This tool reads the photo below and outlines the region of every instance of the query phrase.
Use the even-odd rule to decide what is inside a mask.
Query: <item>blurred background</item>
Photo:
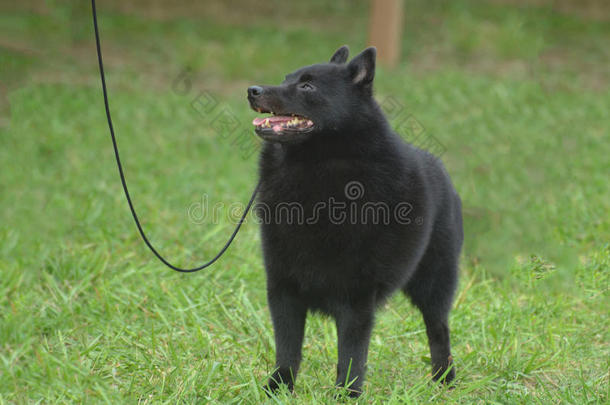
[[[511,290],[520,281],[552,275],[545,287],[529,293],[564,295],[580,282],[578,270],[590,278],[604,304],[608,304],[610,129],[610,5],[607,1],[533,0],[413,0],[375,6],[370,0],[308,1],[222,1],[98,0],[99,23],[113,118],[132,196],[145,227],[155,245],[172,260],[186,266],[211,256],[225,241],[233,226],[229,216],[232,203],[246,203],[256,182],[258,142],[249,125],[255,115],[246,102],[246,87],[253,84],[278,84],[285,74],[303,65],[327,61],[340,45],[349,44],[352,56],[370,44],[381,47],[374,94],[402,137],[441,156],[463,200],[466,240],[462,264],[465,280],[508,280]],[[81,336],[73,330],[132,319],[108,315],[113,305],[142,305],[141,297],[164,296],[168,289],[179,288],[211,305],[220,326],[241,310],[258,310],[266,328],[263,275],[257,225],[249,221],[225,258],[204,277],[181,279],[156,263],[139,239],[120,187],[104,113],[88,1],[0,1],[0,267],[3,277],[0,301],[4,314],[0,343],[5,355],[5,399],[27,398],[26,388],[18,388],[19,373],[44,386],[44,377],[25,366],[39,356],[21,343],[39,344],[41,334],[60,342],[57,329],[67,336]],[[217,296],[244,294],[255,304],[223,312]],[[223,211],[216,223],[193,212],[205,201]],[[99,384],[126,386],[107,377],[126,363],[109,359]],[[157,315],[145,315],[144,331],[167,327]],[[183,297],[159,303],[158,311],[191,305]],[[85,297],[105,312],[73,303],[78,297]],[[271,345],[261,349],[263,362],[272,357]],[[90,336],[72,344],[85,348],[95,338]],[[63,305],[78,305],[67,312],[59,310]],[[602,310],[594,318],[607,324]],[[65,375],[67,387],[78,384]],[[43,311],[30,318],[35,307]]]

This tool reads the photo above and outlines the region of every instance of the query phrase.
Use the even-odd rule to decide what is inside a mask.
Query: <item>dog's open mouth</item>
[[[287,115],[274,115],[262,118],[260,117],[255,118],[252,123],[255,127],[256,131],[259,135],[272,135],[293,134],[309,132],[313,129],[314,125],[313,121],[305,117],[293,114]]]

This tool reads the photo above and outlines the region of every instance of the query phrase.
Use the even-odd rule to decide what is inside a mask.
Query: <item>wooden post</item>
[[[396,66],[400,59],[402,27],[404,5],[403,0],[371,0],[371,6],[369,32],[369,44],[377,47],[377,55],[378,59],[383,65],[391,67]]]

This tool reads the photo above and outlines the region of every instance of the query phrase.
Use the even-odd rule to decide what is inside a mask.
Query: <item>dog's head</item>
[[[328,63],[307,66],[287,75],[279,86],[252,86],[248,88],[248,99],[252,108],[260,113],[272,113],[269,117],[254,118],[253,124],[258,135],[265,140],[280,142],[299,142],[321,134],[339,133],[358,124],[358,119],[366,119],[367,112],[372,101],[372,89],[375,70],[376,49],[372,47],[366,49],[346,64],[349,52],[347,45],[337,50]]]

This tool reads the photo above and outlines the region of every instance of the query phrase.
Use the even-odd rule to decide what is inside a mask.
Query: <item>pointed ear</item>
[[[373,81],[375,73],[376,49],[375,47],[369,47],[356,56],[349,62],[348,67],[353,83],[360,85],[371,85]]]
[[[341,64],[345,63],[346,62],[349,55],[349,49],[347,45],[344,45],[338,49],[330,59],[330,63]]]

